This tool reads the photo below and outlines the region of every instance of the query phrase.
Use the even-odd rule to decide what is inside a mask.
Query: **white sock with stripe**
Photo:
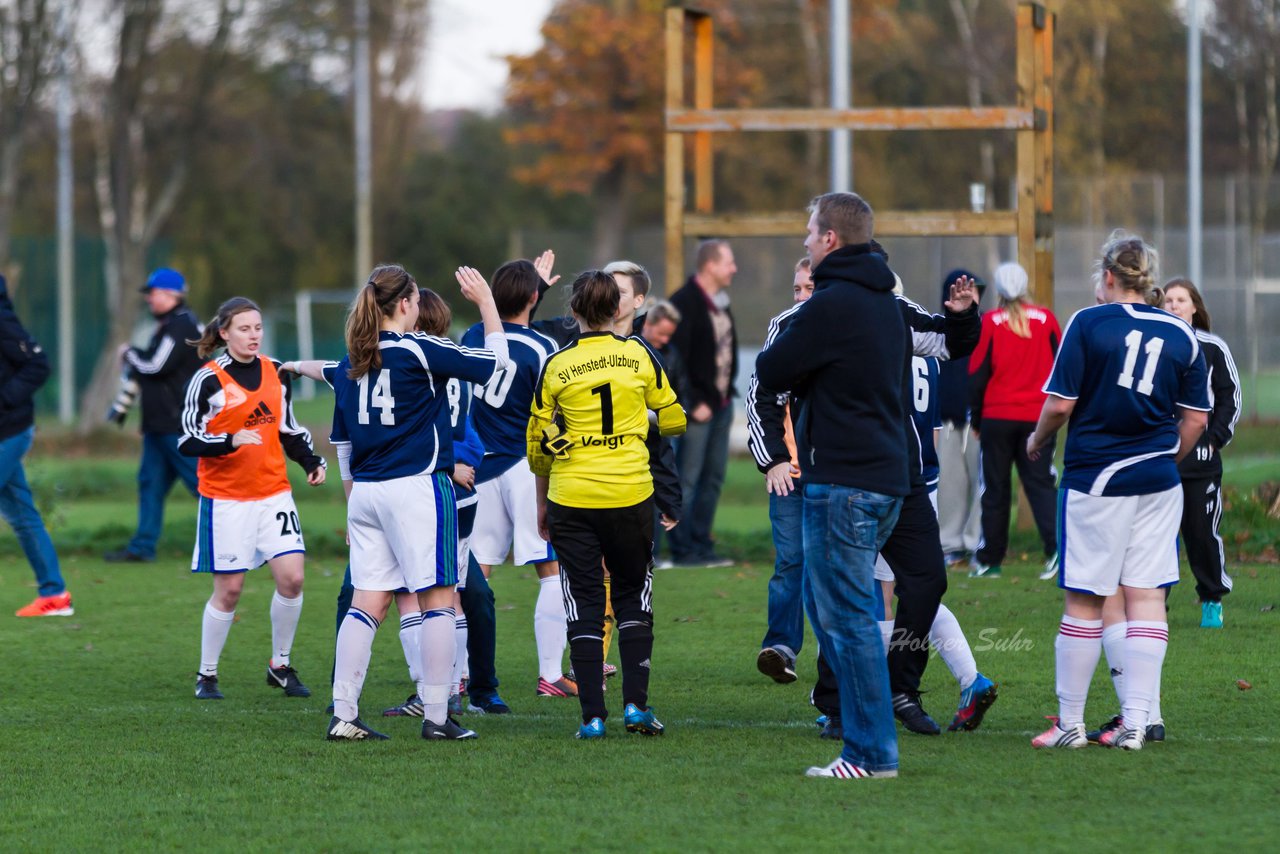
[[[1123,714],[1126,727],[1144,731],[1151,719],[1150,714],[1153,702],[1159,692],[1162,666],[1168,646],[1168,622],[1138,621],[1128,621],[1125,642],[1125,677],[1126,695],[1123,701]]]
[[[886,655],[890,648],[893,634],[894,624],[894,620],[878,620],[877,623],[881,636]]]
[[[201,664],[199,670],[200,675],[216,675],[219,659],[235,617],[235,612],[222,612],[214,607],[210,599],[204,609],[202,624],[201,651]]]
[[[1059,726],[1066,731],[1083,724],[1085,707],[1089,686],[1101,654],[1102,620],[1082,620],[1063,615],[1055,645],[1056,671],[1056,688],[1060,706]]]
[[[448,712],[448,700],[451,692],[450,679],[452,675],[456,651],[455,613],[453,607],[424,610],[420,630],[421,666],[422,679],[418,684],[418,693],[424,707],[424,720],[444,725]]]
[[[567,643],[566,616],[560,575],[539,579],[539,590],[534,613],[534,629],[539,665],[539,674],[542,679],[553,683],[563,677],[562,667],[564,652]]]
[[[455,625],[456,651],[452,676],[451,692],[455,691],[457,687],[466,676],[468,660],[467,644],[468,640],[468,624],[464,614],[456,614]]]
[[[333,691],[334,713],[340,720],[353,721],[358,717],[358,702],[369,665],[372,644],[380,622],[371,615],[353,605],[348,611],[338,632],[336,647]]]
[[[277,590],[273,595],[270,611],[273,651],[271,663],[273,667],[284,667],[290,665],[290,654],[300,617],[303,600],[303,593],[292,599],[284,598]]]
[[[1116,695],[1120,705],[1123,706],[1125,695],[1124,656],[1125,637],[1128,623],[1120,622],[1105,627],[1102,634],[1102,643]]]
[[[421,658],[420,645],[421,627],[423,616],[422,612],[416,611],[408,614],[401,614],[399,636],[411,681],[416,685],[421,681]]]
[[[929,633],[929,639],[963,691],[969,688],[976,680],[978,673],[975,660],[968,642],[953,612],[944,604],[940,604],[936,616]]]

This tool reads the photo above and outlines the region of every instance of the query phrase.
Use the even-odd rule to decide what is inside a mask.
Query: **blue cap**
[[[150,274],[145,285],[139,290],[144,293],[152,289],[168,290],[180,293],[186,293],[186,282],[183,276],[177,271],[170,268],[161,267],[155,270]]]

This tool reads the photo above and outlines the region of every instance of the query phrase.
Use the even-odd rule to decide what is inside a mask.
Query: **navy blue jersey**
[[[1179,446],[1178,407],[1208,412],[1207,370],[1203,354],[1191,326],[1168,313],[1145,305],[1117,303],[1086,308],[1071,317],[1044,391],[1076,402],[1068,427],[1061,486],[1099,496],[1121,496],[1156,493],[1179,485],[1175,456]]]
[[[936,449],[934,431],[941,427],[938,389],[939,385],[939,360],[934,357],[912,356],[912,404],[911,415],[915,436],[910,439],[918,443],[922,476],[929,485],[937,485],[940,467]]]
[[[382,367],[354,381],[348,378],[349,356],[336,365],[325,367],[325,377],[336,393],[331,441],[335,444],[347,442],[351,445],[350,470],[354,481],[381,481],[453,468],[453,431],[448,383],[453,377],[466,382],[485,383],[494,373],[496,358],[493,351],[462,347],[447,339],[416,333],[401,335],[384,331],[378,336]]]
[[[477,483],[497,477],[526,455],[526,435],[536,383],[546,359],[558,349],[553,339],[525,326],[503,321],[503,329],[508,343],[509,365],[475,386],[472,420],[485,448],[485,459],[477,474]],[[475,324],[461,338],[463,346],[482,346],[484,339],[483,324]]]

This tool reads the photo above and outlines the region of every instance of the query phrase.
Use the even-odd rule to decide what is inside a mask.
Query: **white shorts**
[[[500,476],[477,485],[479,504],[469,547],[480,564],[491,566],[504,563],[509,553],[513,553],[516,566],[555,560],[555,554],[548,543],[538,534],[535,479],[526,459],[522,459]]]
[[[296,552],[306,552],[296,507],[290,490],[267,498],[247,501],[200,496],[197,523],[197,537],[191,566],[192,572],[236,573],[256,569],[275,557]]]
[[[478,506],[478,494],[473,492],[465,497],[457,499],[457,507],[459,522],[458,551],[457,565],[458,579],[457,586],[458,590],[465,590],[468,575],[470,551],[470,536],[473,529],[476,510]]]
[[[1179,572],[1177,542],[1183,502],[1181,485],[1159,493],[1131,496],[1096,496],[1070,489],[1059,490],[1058,529],[1060,557],[1059,586],[1064,589],[1101,596],[1114,595],[1119,585],[1144,589],[1166,587],[1177,583]]]
[[[348,534],[350,541],[350,561],[353,586],[358,590],[420,592],[432,587],[454,585],[457,580],[457,515],[452,482],[445,471],[378,482],[355,481],[348,504]]]

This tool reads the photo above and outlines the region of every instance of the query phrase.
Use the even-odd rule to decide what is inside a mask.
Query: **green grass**
[[[536,586],[531,572],[509,567],[496,570],[501,691],[516,713],[507,718],[466,717],[482,738],[472,744],[423,743],[412,721],[386,720],[387,743],[331,744],[323,740],[328,671],[333,650],[333,603],[343,566],[341,489],[294,487],[309,544],[307,597],[293,660],[316,696],[292,701],[266,687],[263,666],[269,653],[269,574],[252,573],[220,669],[226,701],[200,704],[191,697],[208,579],[187,573],[195,503],[176,491],[169,504],[160,561],[150,565],[106,565],[96,555],[125,541],[133,525],[135,460],[50,452],[48,443],[27,466],[60,551],[77,615],[32,622],[0,616],[0,838],[7,848],[40,850],[149,848],[359,850],[405,847],[518,849],[793,850],[799,847],[965,850],[1156,850],[1176,838],[1183,846],[1263,848],[1280,832],[1275,765],[1280,739],[1270,729],[1280,712],[1273,643],[1280,625],[1280,567],[1267,563],[1237,564],[1223,632],[1201,631],[1190,583],[1173,593],[1163,703],[1170,740],[1133,755],[1092,748],[1067,755],[1034,753],[1027,742],[1054,710],[1053,643],[1062,599],[1031,562],[1007,562],[1004,579],[978,582],[953,574],[947,599],[973,642],[980,669],[1002,684],[1000,699],[978,732],[929,738],[902,734],[898,781],[807,781],[803,769],[833,759],[839,746],[818,739],[806,693],[813,676],[811,637],[805,644],[798,684],[778,687],[754,671],[772,558],[761,478],[745,459],[732,462],[718,521],[720,543],[741,562],[735,569],[660,571],[655,580],[656,638],[651,698],[669,733],[662,739],[629,738],[621,730],[616,683],[607,695],[614,715],[608,740],[575,743],[576,703],[533,697],[536,667],[531,625]],[[368,718],[410,691],[393,619],[379,634],[363,701]],[[10,534],[0,534],[0,610],[18,608],[34,595],[33,582]],[[1226,521],[1249,529],[1246,546],[1275,542],[1276,524],[1249,502],[1228,454],[1228,482],[1239,496]],[[958,692],[936,657],[925,676],[925,706],[945,725]],[[1261,457],[1259,481],[1280,478],[1280,462],[1265,435],[1242,431],[1241,456]],[[1088,718],[1099,723],[1116,711],[1110,684],[1100,666]],[[1205,807],[1227,798],[1231,825],[1205,820]],[[1016,533],[1012,553],[1037,551],[1026,532]]]

